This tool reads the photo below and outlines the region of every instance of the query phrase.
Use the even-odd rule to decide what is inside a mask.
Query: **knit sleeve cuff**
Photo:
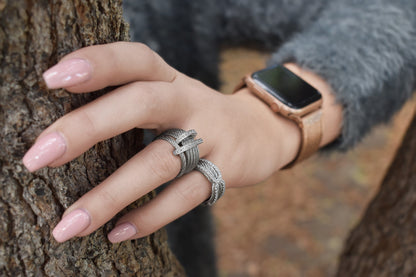
[[[388,121],[392,116],[404,103],[410,97],[415,86],[416,42],[415,11],[409,11],[388,3],[383,5],[369,3],[356,5],[348,5],[340,1],[334,3],[323,12],[321,17],[312,25],[281,46],[273,55],[270,64],[279,64],[287,62],[295,62],[300,66],[314,72],[328,82],[332,89],[338,102],[343,106],[343,123],[341,136],[327,148],[332,149],[347,150],[361,140],[369,131],[376,124]]]

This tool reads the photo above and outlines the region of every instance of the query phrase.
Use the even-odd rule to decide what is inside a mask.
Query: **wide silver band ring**
[[[198,145],[204,141],[201,139],[195,139],[197,134],[195,130],[191,130],[187,131],[180,129],[170,129],[165,131],[153,140],[161,139],[166,141],[170,143],[175,149],[173,152],[173,154],[180,157],[181,161],[181,169],[177,176],[178,177],[190,172],[196,167],[199,160],[199,152]]]
[[[216,165],[209,161],[205,159],[200,159],[195,169],[202,173],[209,181],[212,185],[210,198],[206,200],[203,204],[204,205],[212,206],[218,199],[222,197],[225,191],[225,182],[222,177],[221,173],[219,169]]]

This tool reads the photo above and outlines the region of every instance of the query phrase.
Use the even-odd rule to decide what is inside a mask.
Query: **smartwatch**
[[[316,89],[282,65],[278,65],[255,72],[244,77],[242,82],[235,88],[234,93],[247,85],[250,91],[270,106],[273,111],[291,120],[295,121],[301,130],[301,143],[300,148],[294,161],[290,162],[285,168],[291,167],[298,162],[307,158],[318,150],[321,142],[322,134],[321,112],[322,99],[321,95]]]

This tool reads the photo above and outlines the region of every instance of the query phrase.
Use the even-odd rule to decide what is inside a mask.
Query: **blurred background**
[[[342,250],[343,244],[350,231],[358,222],[366,207],[376,192],[390,163],[415,110],[415,99],[407,104],[396,116],[392,122],[386,126],[377,127],[358,147],[348,153],[335,153],[315,156],[291,169],[278,172],[260,185],[239,189],[228,189],[222,200],[214,205],[217,233],[216,239],[220,272],[220,277],[234,277],[281,276],[285,277],[298,276],[334,276],[338,257]],[[235,48],[223,50],[221,68],[224,93],[230,93],[245,74],[264,67],[268,55],[250,49]]]

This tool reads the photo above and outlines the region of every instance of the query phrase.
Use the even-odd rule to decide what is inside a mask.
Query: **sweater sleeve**
[[[382,0],[354,1],[336,0],[327,6],[321,13],[318,19],[312,24],[295,35],[275,52],[270,60],[271,64],[290,62],[295,62],[299,65],[314,72],[326,80],[332,88],[338,102],[342,104],[344,112],[343,126],[340,138],[329,146],[330,149],[346,150],[355,145],[375,125],[389,120],[392,116],[411,96],[416,84],[416,2],[412,0],[405,1],[401,0],[396,1]]]
[[[217,0],[222,16],[222,27],[220,31],[223,43],[230,44],[242,44],[253,43],[267,49],[273,49],[283,41],[287,39],[296,32],[303,29],[316,19],[322,10],[330,0],[256,0]]]

